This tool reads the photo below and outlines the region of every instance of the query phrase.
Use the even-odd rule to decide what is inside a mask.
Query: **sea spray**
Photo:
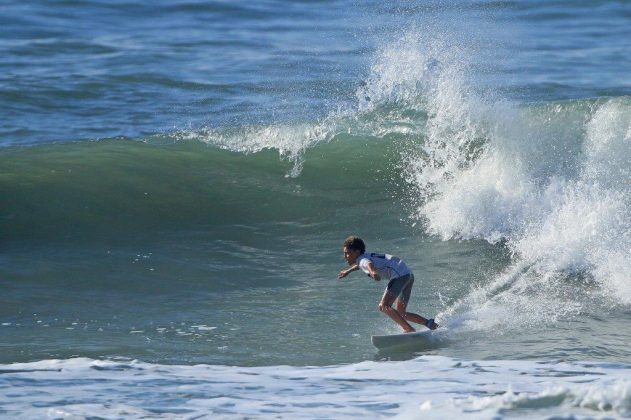
[[[294,165],[287,175],[293,178],[298,177],[302,171],[306,151],[329,141],[344,133],[365,139],[368,147],[379,147],[390,142],[392,136],[416,140],[430,132],[421,153],[427,154],[436,170],[433,176],[440,177],[452,170],[451,166],[462,150],[466,150],[468,155],[478,155],[485,136],[484,127],[476,120],[484,117],[476,110],[486,108],[475,101],[479,97],[470,92],[464,78],[473,64],[473,55],[466,47],[471,45],[471,40],[465,41],[462,35],[442,28],[433,34],[426,28],[409,27],[399,31],[392,42],[384,44],[377,50],[365,78],[358,80],[353,102],[339,98],[332,102],[336,104],[326,112],[326,116],[314,122],[274,123],[258,125],[209,127],[177,131],[172,137],[178,140],[195,140],[240,153],[256,153],[267,149],[277,150],[281,158],[289,161]],[[442,140],[446,137],[457,137],[456,150],[453,144]],[[407,165],[414,165],[414,159],[407,159]],[[466,166],[467,160],[457,162]],[[425,177],[431,176],[425,171]]]
[[[567,280],[582,288],[580,279],[594,279],[600,286],[600,293],[619,303],[629,303],[630,288],[624,270],[630,263],[624,252],[631,248],[630,189],[628,184],[629,162],[630,107],[627,98],[570,101],[544,105],[521,105],[501,98],[494,92],[481,92],[468,75],[467,49],[438,40],[431,43],[414,33],[408,33],[404,38],[383,48],[372,68],[372,75],[357,94],[361,110],[387,109],[389,118],[413,118],[414,134],[401,150],[401,167],[409,187],[409,200],[417,205],[411,216],[422,222],[426,231],[443,239],[482,239],[508,247],[514,258],[513,274],[503,274],[514,280],[501,293],[493,294],[494,286],[488,286],[485,300],[472,297],[466,305],[481,316],[507,320],[516,325],[533,325],[579,314],[591,306],[581,297],[569,297],[563,283]]]

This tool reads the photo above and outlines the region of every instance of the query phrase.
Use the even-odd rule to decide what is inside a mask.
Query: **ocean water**
[[[631,2],[458,1],[293,1],[231,2],[141,1],[5,1],[0,19],[0,418],[381,418],[631,418],[631,132]],[[356,273],[340,281],[343,241],[350,234],[362,235],[370,250],[400,255],[416,273],[410,309],[441,324],[427,344],[376,351],[369,336],[398,332],[397,326],[376,309],[384,286]]]

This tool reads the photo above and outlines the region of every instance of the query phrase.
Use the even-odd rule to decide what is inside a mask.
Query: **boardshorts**
[[[411,294],[411,290],[414,282],[414,277],[412,273],[399,277],[390,280],[386,288],[386,292],[387,291],[398,298],[398,299],[407,304],[409,300]]]

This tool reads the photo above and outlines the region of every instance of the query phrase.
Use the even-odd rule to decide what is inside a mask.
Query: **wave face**
[[[207,226],[303,220],[322,222],[324,213],[363,199],[363,192],[354,190],[358,179],[368,189],[384,189],[395,176],[396,151],[391,145],[379,144],[378,140],[340,134],[332,136],[330,143],[305,150],[287,152],[287,159],[280,159],[275,151],[260,151],[268,146],[252,145],[233,147],[202,144],[210,134],[198,133],[195,141],[174,141],[176,135],[146,142],[126,140],[112,140],[89,143],[75,143],[25,148],[4,149],[0,169],[4,175],[0,185],[0,191],[6,199],[2,212],[2,233],[6,239],[56,237],[94,237],[100,234],[132,232],[140,233]],[[262,141],[260,132],[256,130],[244,140]],[[274,139],[289,141],[283,135],[275,133]],[[284,146],[276,144],[282,156],[286,154]],[[261,132],[270,132],[270,128],[261,128]],[[366,142],[376,143],[375,147],[367,146]],[[216,141],[225,141],[222,134]]]

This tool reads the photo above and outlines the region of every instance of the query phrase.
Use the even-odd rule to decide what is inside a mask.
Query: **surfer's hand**
[[[341,279],[345,277],[349,274],[346,270],[342,270],[338,275],[338,279]]]
[[[372,273],[372,278],[376,281],[380,281],[381,279],[380,275],[376,272]]]

